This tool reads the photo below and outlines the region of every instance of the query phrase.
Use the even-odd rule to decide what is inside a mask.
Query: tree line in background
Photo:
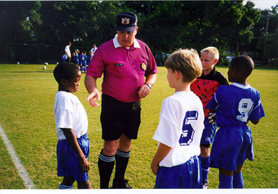
[[[67,42],[72,42],[71,52],[76,48],[89,52],[94,42],[99,45],[114,37],[117,14],[123,11],[130,11],[137,14],[139,31],[136,37],[147,43],[157,57],[165,53],[170,53],[179,48],[193,48],[199,50],[208,46],[216,46],[220,52],[222,64],[227,65],[226,55],[236,55],[246,53],[262,64],[266,64],[271,61],[277,63],[278,53],[278,5],[270,10],[262,10],[254,9],[254,5],[251,1],[243,5],[243,0],[195,1],[137,1],[132,1],[28,1],[0,2],[0,63],[14,63],[18,61],[33,63],[40,63],[44,61],[52,62],[59,61]],[[159,65],[163,62],[157,58]]]

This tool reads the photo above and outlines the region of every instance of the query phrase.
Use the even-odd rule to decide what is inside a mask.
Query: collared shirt
[[[122,47],[122,46],[118,41],[117,34],[116,34],[113,40],[114,47],[117,48]],[[134,39],[134,48],[140,48],[140,46],[137,40],[138,39]],[[131,47],[126,47],[126,49],[129,49]]]
[[[120,45],[117,39],[117,35],[114,38],[99,46],[95,53],[93,58],[88,66],[87,75],[92,77],[99,78],[104,74],[102,85],[102,92],[122,102],[132,102],[140,100],[138,93],[139,89],[145,83],[145,79],[148,75],[157,73],[157,68],[155,60],[151,51],[147,45],[143,42],[137,39],[134,40],[134,42],[130,48],[125,48]]]

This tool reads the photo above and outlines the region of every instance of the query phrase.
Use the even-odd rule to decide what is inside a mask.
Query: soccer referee
[[[104,141],[104,145],[99,156],[98,163],[100,178],[100,188],[108,188],[111,175],[116,161],[116,166],[115,177],[113,181],[113,188],[132,188],[124,177],[130,155],[130,147],[132,139],[137,139],[138,130],[140,125],[141,105],[141,99],[146,97],[150,92],[156,80],[157,66],[153,55],[149,47],[143,42],[135,38],[138,30],[137,21],[137,17],[134,13],[128,12],[122,12],[117,17],[116,36],[112,39],[99,46],[94,55],[88,67],[85,79],[85,84],[86,88],[89,93],[87,100],[93,107],[100,106],[96,101],[100,101],[100,93],[97,88],[95,81],[103,75],[102,90],[101,114],[100,118],[102,126],[102,137]]]

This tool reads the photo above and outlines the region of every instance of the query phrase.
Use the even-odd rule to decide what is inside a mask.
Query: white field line
[[[3,129],[1,125],[0,126],[0,134],[2,138],[13,161],[17,169],[19,174],[23,181],[26,188],[29,189],[35,189],[35,186],[31,179],[29,177],[27,172],[22,164],[15,151],[11,143],[6,135],[4,130]]]

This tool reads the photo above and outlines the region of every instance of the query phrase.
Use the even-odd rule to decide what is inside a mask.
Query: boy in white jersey
[[[57,144],[58,176],[62,176],[63,180],[58,189],[72,189],[74,181],[76,180],[78,184],[78,189],[90,189],[90,183],[88,179],[88,172],[90,168],[88,160],[89,152],[89,141],[87,135],[88,121],[86,112],[83,106],[77,97],[70,93],[74,93],[78,90],[80,83],[81,73],[78,67],[71,63],[63,62],[56,66],[53,73],[55,78],[59,85],[59,88],[55,98],[54,111],[57,136],[59,140]]]
[[[220,127],[215,136],[215,140],[212,147],[211,156],[211,161],[210,166],[219,169],[219,188],[244,188],[244,184],[242,174],[242,169],[244,161],[248,158],[252,162],[254,157],[251,129],[246,125],[250,120],[253,124],[257,124],[261,118],[265,116],[263,108],[261,104],[259,92],[247,83],[247,78],[251,73],[254,68],[254,61],[248,56],[242,55],[233,59],[228,70],[228,77],[229,81],[234,83],[231,85],[223,85],[218,88],[214,96],[206,106],[206,107],[214,112],[216,111],[216,124]]]
[[[200,162],[198,157],[200,153],[200,148],[199,148],[201,136],[204,128],[204,114],[201,101],[190,89],[190,86],[193,81],[202,74],[202,64],[196,51],[186,49],[175,51],[166,61],[165,66],[168,71],[167,77],[170,87],[175,89],[175,93],[171,96],[163,100],[161,108],[159,123],[153,138],[159,142],[159,145],[156,153],[152,161],[151,168],[154,174],[157,175],[156,179],[155,188],[202,188],[202,178]]]

